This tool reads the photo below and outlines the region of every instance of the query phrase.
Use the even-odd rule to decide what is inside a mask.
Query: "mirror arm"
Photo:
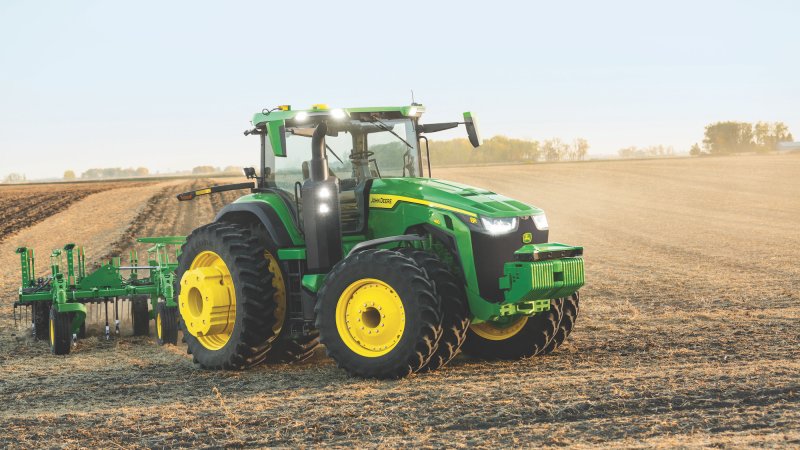
[[[425,140],[426,148],[426,157],[428,170],[429,178],[432,178],[431,171],[431,165],[429,147],[428,142],[428,138],[425,136],[419,136],[419,139],[423,139]]]
[[[422,124],[418,125],[419,131],[423,133],[430,133],[437,132],[454,128],[456,128],[462,122],[447,122],[445,123],[440,123]]]

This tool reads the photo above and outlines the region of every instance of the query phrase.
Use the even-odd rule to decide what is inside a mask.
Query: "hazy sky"
[[[257,161],[257,139],[242,136],[254,112],[286,102],[298,107],[327,102],[331,107],[409,104],[411,88],[428,109],[427,122],[456,120],[465,109],[477,112],[484,136],[499,134],[534,139],[585,137],[591,145],[590,154],[610,154],[625,146],[671,145],[680,152],[701,139],[704,125],[716,120],[783,121],[800,138],[800,1],[595,1],[445,2],[433,1],[223,2],[1,1],[0,6],[0,178],[11,172],[23,172],[30,178],[60,176],[68,167],[78,173],[90,167],[143,166],[156,170],[188,169],[196,165],[251,165]]]

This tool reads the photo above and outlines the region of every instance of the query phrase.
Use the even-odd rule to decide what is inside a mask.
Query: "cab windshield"
[[[418,153],[416,133],[412,121],[406,117],[402,119],[376,119],[372,121],[350,120],[328,121],[328,132],[325,139],[330,176],[338,178],[341,191],[352,190],[367,180],[373,178],[402,177],[419,177],[421,168]],[[307,127],[286,127],[286,156],[270,158],[271,150],[267,149],[267,165],[270,169],[268,182],[293,195],[297,183],[301,183],[310,178],[311,138],[314,131],[314,124]]]

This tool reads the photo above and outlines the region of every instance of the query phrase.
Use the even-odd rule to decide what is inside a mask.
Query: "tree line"
[[[705,153],[714,155],[751,152],[763,152],[774,151],[780,142],[793,142],[793,137],[786,124],[779,122],[770,123],[766,122],[758,122],[754,124],[746,122],[727,121],[717,122],[706,126],[702,146],[696,143],[690,148],[690,154],[697,156]]]
[[[107,179],[141,177],[147,176],[150,174],[149,169],[144,167],[132,168],[117,168],[91,168],[81,173],[80,179],[86,180]],[[77,179],[75,172],[72,170],[66,170],[63,175],[63,179],[68,181]]]
[[[568,143],[557,138],[541,141],[509,138],[505,136],[495,136],[485,140],[479,148],[473,148],[467,139],[455,139],[430,142],[431,160],[434,165],[478,164],[493,163],[584,160],[590,147],[587,140],[580,138]],[[423,140],[422,147],[423,155],[425,152],[425,145]]]

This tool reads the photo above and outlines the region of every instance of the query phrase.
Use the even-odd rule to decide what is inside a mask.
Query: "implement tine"
[[[120,334],[120,323],[119,314],[118,299],[116,296],[114,299],[114,306],[115,328],[115,334],[118,335]]]

